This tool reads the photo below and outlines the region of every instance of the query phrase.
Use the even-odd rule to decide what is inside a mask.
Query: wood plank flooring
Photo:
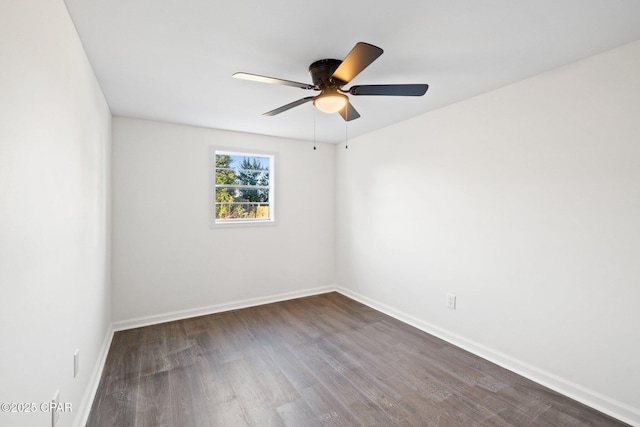
[[[114,336],[87,426],[197,426],[452,426],[619,426],[624,424],[572,400],[337,293],[315,296],[118,332]]]

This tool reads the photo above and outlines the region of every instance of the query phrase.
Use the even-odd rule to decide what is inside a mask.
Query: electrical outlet
[[[456,295],[451,294],[447,294],[447,308],[455,310],[456,308]]]
[[[56,427],[55,426],[59,418],[60,413],[57,409],[59,406],[60,399],[59,398],[59,390],[56,390],[56,391],[51,402],[50,406],[52,427]]]
[[[79,370],[79,349],[76,349],[75,353],[74,354],[74,378],[77,377]]]

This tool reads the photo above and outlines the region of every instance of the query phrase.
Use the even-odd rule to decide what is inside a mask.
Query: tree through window
[[[254,154],[239,152],[216,150],[212,154],[214,158],[215,196],[215,213],[214,224],[235,223],[274,222],[274,206],[273,202],[274,184],[274,155],[268,154]]]

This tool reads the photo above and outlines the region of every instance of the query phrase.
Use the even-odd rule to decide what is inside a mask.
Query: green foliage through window
[[[215,157],[215,218],[217,222],[250,221],[273,220],[272,213],[270,195],[272,193],[271,170],[273,163],[273,156],[247,155],[240,153],[216,152]]]

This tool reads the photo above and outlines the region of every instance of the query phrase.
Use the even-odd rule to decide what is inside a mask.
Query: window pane
[[[216,219],[226,220],[241,219],[245,220],[250,219],[269,219],[269,204],[249,203],[233,202],[231,203],[216,203]]]
[[[237,220],[246,221],[256,220],[257,221],[272,220],[272,211],[270,197],[272,191],[271,172],[272,156],[245,155],[241,153],[225,152],[215,152],[215,220],[226,222]]]

